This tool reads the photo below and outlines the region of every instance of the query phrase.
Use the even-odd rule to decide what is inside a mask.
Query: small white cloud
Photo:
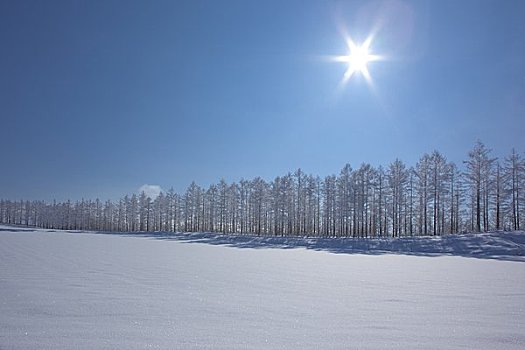
[[[161,187],[159,185],[155,185],[145,184],[141,186],[138,191],[140,193],[144,192],[145,194],[153,200],[163,191]]]

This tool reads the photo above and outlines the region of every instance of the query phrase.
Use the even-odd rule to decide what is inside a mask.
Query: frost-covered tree
[[[468,154],[468,160],[464,162],[466,166],[465,178],[470,187],[471,197],[471,206],[472,218],[471,229],[479,232],[488,230],[489,226],[489,199],[491,188],[491,172],[495,159],[490,157],[491,150],[486,148],[482,142],[478,141],[472,150]]]
[[[408,172],[404,163],[401,160],[397,159],[389,165],[388,172],[388,181],[391,193],[391,207],[392,235],[393,237],[397,237],[403,234],[403,223],[405,207],[406,186],[408,179]]]
[[[464,191],[461,180],[461,174],[454,163],[450,163],[449,200],[450,201],[449,208],[449,225],[450,223],[449,233],[458,233],[462,224],[460,214],[460,208],[462,201]]]
[[[490,151],[479,141],[469,153],[462,170],[449,161],[438,151],[423,155],[412,169],[397,159],[386,168],[375,168],[365,162],[355,170],[348,164],[337,174],[324,177],[306,174],[300,169],[268,181],[259,177],[230,184],[223,179],[205,190],[194,182],[180,195],[172,189],[161,193],[153,200],[144,193],[127,195],[117,201],[80,199],[76,201],[52,202],[0,199],[0,222],[10,224],[65,229],[117,231],[205,231],[265,235],[292,235],[362,237],[417,235],[438,235],[468,230],[481,231],[506,229],[517,230],[523,227],[524,206],[521,200],[525,177],[525,165],[519,154],[514,149],[502,165],[490,156]]]
[[[429,154],[424,154],[416,165],[415,172],[417,179],[418,207],[418,230],[419,234],[428,235],[429,230],[428,229],[429,224],[428,215],[428,211],[430,196],[430,189],[431,167],[431,158]]]
[[[347,237],[350,235],[351,231],[351,207],[350,207],[352,195],[353,186],[352,185],[352,167],[348,164],[346,164],[341,171],[339,176],[337,180],[337,196],[338,218],[338,229],[341,235]]]
[[[510,202],[509,205],[509,212],[511,219],[510,227],[514,230],[520,230],[521,224],[520,226],[521,211],[523,206],[521,201],[523,182],[525,179],[525,162],[516,151],[515,149],[512,149],[511,153],[505,160],[505,169],[504,167],[505,175],[506,188],[509,195]]]

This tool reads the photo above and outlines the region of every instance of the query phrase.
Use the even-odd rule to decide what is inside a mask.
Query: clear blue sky
[[[230,181],[259,176],[269,180],[298,168],[323,176],[338,172],[346,162],[358,167],[361,162],[386,165],[397,157],[412,165],[423,153],[438,149],[458,164],[479,138],[499,156],[505,156],[512,147],[525,152],[525,1],[341,1],[19,1],[0,1],[0,197],[15,199],[117,198],[147,183],[183,191],[192,180],[204,186],[223,178]],[[337,87],[347,67],[340,63],[326,61],[322,55],[345,55],[347,51],[340,29],[343,25],[356,42],[363,41],[373,28],[379,28],[370,50],[389,59],[368,64],[375,88],[371,89],[363,78],[355,75],[342,90]]]

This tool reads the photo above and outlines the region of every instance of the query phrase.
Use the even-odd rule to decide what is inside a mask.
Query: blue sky
[[[346,162],[357,168],[361,162],[386,165],[398,157],[412,166],[423,153],[437,149],[459,164],[478,138],[494,151],[494,156],[505,156],[513,146],[522,153],[525,149],[525,2],[521,1],[270,1],[201,1],[4,1],[0,3],[0,101],[1,148],[0,197],[15,199],[117,198],[148,183],[183,191],[192,180],[204,186],[223,178],[230,181],[259,176],[269,180],[298,168],[323,176],[338,172]],[[359,75],[354,76],[343,89],[338,87],[347,66],[324,59],[326,55],[348,54],[340,28],[344,27],[356,42],[362,42],[375,27],[377,31],[370,50],[388,59],[368,64],[374,85],[373,89]]]

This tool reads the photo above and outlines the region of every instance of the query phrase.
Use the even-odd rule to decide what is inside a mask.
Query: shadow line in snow
[[[102,234],[117,235],[129,237],[139,237],[180,242],[188,244],[205,244],[244,249],[295,249],[299,248],[317,251],[323,251],[336,254],[358,254],[373,255],[394,254],[431,257],[448,256],[457,256],[473,258],[525,262],[525,232],[521,231],[513,232],[499,232],[472,234],[464,234],[428,237],[374,238],[332,238],[264,236],[234,234],[202,233],[143,232],[102,232],[69,230],[64,232],[73,233]],[[33,232],[37,230],[13,228],[4,226],[0,231],[9,232]],[[61,232],[59,231],[42,229],[43,232]]]
[[[394,254],[432,257],[445,256],[457,256],[475,258],[525,262],[525,233],[466,234],[437,237],[412,237],[390,238],[319,238],[297,237],[266,237],[243,235],[236,236],[206,233],[177,234],[169,235],[152,235],[155,239],[175,240],[187,243],[197,243],[226,246],[235,248],[266,249],[290,249],[301,248],[318,251],[323,251],[338,254],[362,254],[371,255]]]
[[[293,249],[300,248],[318,251],[323,251],[338,254],[362,254],[371,255],[394,254],[432,257],[445,256],[457,256],[484,259],[525,262],[525,232],[506,232],[471,234],[452,235],[433,237],[370,238],[329,238],[240,235],[209,233],[181,233],[159,232],[146,232],[134,233],[125,232],[117,234],[134,237],[138,236],[156,239],[177,241],[190,244],[206,244],[243,249]]]
[[[33,232],[36,230],[32,229],[27,229],[9,228],[0,228],[0,232]]]

